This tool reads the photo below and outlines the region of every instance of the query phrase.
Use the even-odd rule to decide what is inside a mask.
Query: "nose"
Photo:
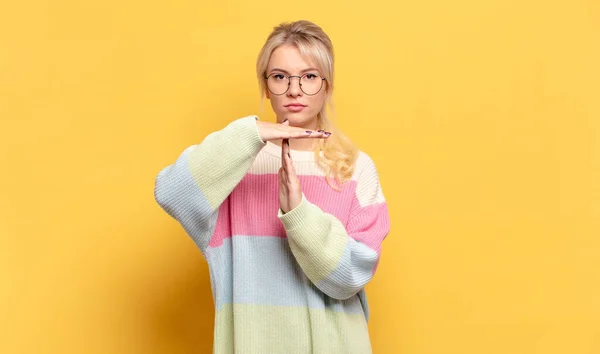
[[[289,79],[289,83],[288,96],[293,97],[297,97],[301,95],[302,91],[300,87],[300,77],[296,76],[290,76]]]

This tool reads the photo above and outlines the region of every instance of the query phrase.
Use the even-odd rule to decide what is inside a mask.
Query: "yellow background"
[[[249,1],[33,1],[4,2],[0,7],[0,353],[128,353],[210,353],[212,341],[213,309],[207,265],[180,226],[160,209],[153,200],[154,176],[184,149],[235,118],[255,113],[272,120],[268,102],[261,114],[254,68],[256,55],[272,27],[282,21],[304,18],[320,24],[334,40],[337,61],[337,123],[377,164],[391,214],[393,230],[385,242],[379,271],[367,288],[372,310],[370,328],[375,354],[600,354],[600,4],[597,0],[545,1],[467,0],[373,1],[352,5],[346,1],[261,2]]]

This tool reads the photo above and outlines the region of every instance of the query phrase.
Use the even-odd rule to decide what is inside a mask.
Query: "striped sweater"
[[[161,170],[156,177],[154,195],[157,202],[168,214],[179,222],[201,251],[208,264],[215,308],[214,353],[272,354],[321,354],[372,353],[367,324],[369,313],[364,287],[372,278],[379,261],[382,243],[390,228],[389,215],[374,163],[366,153],[360,152],[353,177],[337,192],[327,184],[323,170],[317,165],[313,152],[292,150],[291,156],[302,187],[302,202],[295,208],[284,215],[279,207],[277,171],[281,166],[281,147],[271,142],[264,142],[259,135],[255,116],[248,116],[233,121],[221,130],[209,134],[201,143],[186,148],[175,162]]]

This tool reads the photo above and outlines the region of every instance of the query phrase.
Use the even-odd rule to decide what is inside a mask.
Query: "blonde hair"
[[[265,74],[271,55],[275,49],[285,44],[293,45],[300,51],[301,55],[311,59],[319,71],[326,78],[325,85],[327,92],[326,102],[317,116],[318,128],[333,133],[327,140],[320,140],[315,151],[315,156],[317,161],[325,171],[328,184],[334,189],[339,190],[338,186],[351,179],[354,172],[355,163],[359,153],[358,148],[334,126],[328,116],[327,108],[333,109],[331,98],[334,85],[334,59],[333,46],[329,37],[319,26],[309,21],[303,20],[289,23],[282,23],[274,28],[268,37],[258,56],[256,69],[262,100],[265,96],[266,90]]]

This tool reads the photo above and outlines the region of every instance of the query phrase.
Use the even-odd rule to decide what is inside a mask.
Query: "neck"
[[[295,150],[308,151],[314,151],[317,145],[318,141],[317,139],[306,138],[308,139],[290,139],[290,149]]]

